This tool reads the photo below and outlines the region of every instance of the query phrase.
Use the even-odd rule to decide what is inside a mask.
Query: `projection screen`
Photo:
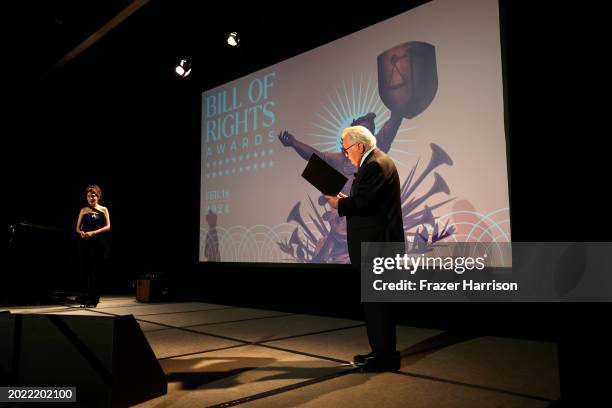
[[[356,170],[341,151],[340,131],[355,122],[370,128],[376,136],[378,148],[388,153],[397,166],[402,184],[404,227],[407,240],[432,245],[442,242],[510,242],[510,227],[498,0],[434,0],[397,16],[277,64],[202,93],[200,253],[201,262],[348,263],[345,219],[330,208],[319,192],[300,176],[309,158],[314,152],[349,178],[343,190],[347,195]]]

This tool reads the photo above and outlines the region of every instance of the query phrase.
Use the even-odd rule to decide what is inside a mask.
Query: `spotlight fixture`
[[[231,32],[228,37],[227,39],[227,43],[231,46],[236,46],[240,40],[237,34],[237,32]]]
[[[181,78],[185,78],[190,75],[191,71],[191,62],[187,59],[180,59],[179,63],[176,65],[175,70],[176,74]]]

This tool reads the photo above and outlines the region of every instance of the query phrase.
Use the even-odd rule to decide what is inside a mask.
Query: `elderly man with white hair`
[[[382,151],[376,147],[376,139],[367,128],[360,126],[353,126],[344,129],[342,135],[343,152],[358,169],[348,197],[341,193],[336,196],[326,196],[331,207],[338,209],[339,216],[347,216],[347,237],[350,260],[353,265],[360,266],[361,254],[361,242],[404,242],[405,238],[402,220],[400,182],[397,170],[392,160]],[[364,312],[369,342],[372,350],[368,355],[356,355],[353,360],[367,372],[399,370],[400,362],[399,354],[396,350],[396,336],[394,319],[388,303],[364,302]]]

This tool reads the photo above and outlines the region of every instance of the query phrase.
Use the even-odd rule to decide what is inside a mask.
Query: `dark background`
[[[12,303],[35,302],[40,291],[74,289],[74,226],[87,183],[99,183],[104,189],[102,203],[110,209],[112,224],[112,257],[103,283],[106,293],[134,293],[133,280],[148,273],[162,273],[169,281],[173,298],[354,318],[361,318],[358,274],[340,266],[198,264],[201,92],[311,49],[407,10],[425,1],[356,3],[315,1],[270,5],[256,2],[207,8],[203,2],[151,1],[77,57],[58,69],[54,64],[128,5],[129,1],[96,1],[32,2],[9,13],[4,84],[4,198],[11,255],[5,259],[1,296]],[[596,61],[600,52],[593,42],[602,26],[593,19],[597,12],[555,3],[500,1],[506,105],[512,232],[514,241],[609,241],[605,131],[596,129],[598,80]],[[610,315],[610,303],[508,304],[401,304],[400,322],[411,325],[559,342],[564,397],[592,395],[603,383],[594,372],[610,339],[604,330]],[[193,59],[193,76],[184,80],[177,79],[172,68],[182,55]],[[234,50],[223,42],[229,31],[238,31],[242,40]],[[57,230],[19,225],[25,221]]]

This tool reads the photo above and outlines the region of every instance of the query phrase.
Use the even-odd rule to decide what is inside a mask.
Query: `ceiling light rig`
[[[181,58],[175,68],[175,72],[179,78],[185,78],[189,76],[192,70],[191,66],[191,62],[190,60],[186,58]]]
[[[231,46],[237,46],[240,40],[238,36],[237,32],[232,32],[228,35],[227,39],[227,43]]]

